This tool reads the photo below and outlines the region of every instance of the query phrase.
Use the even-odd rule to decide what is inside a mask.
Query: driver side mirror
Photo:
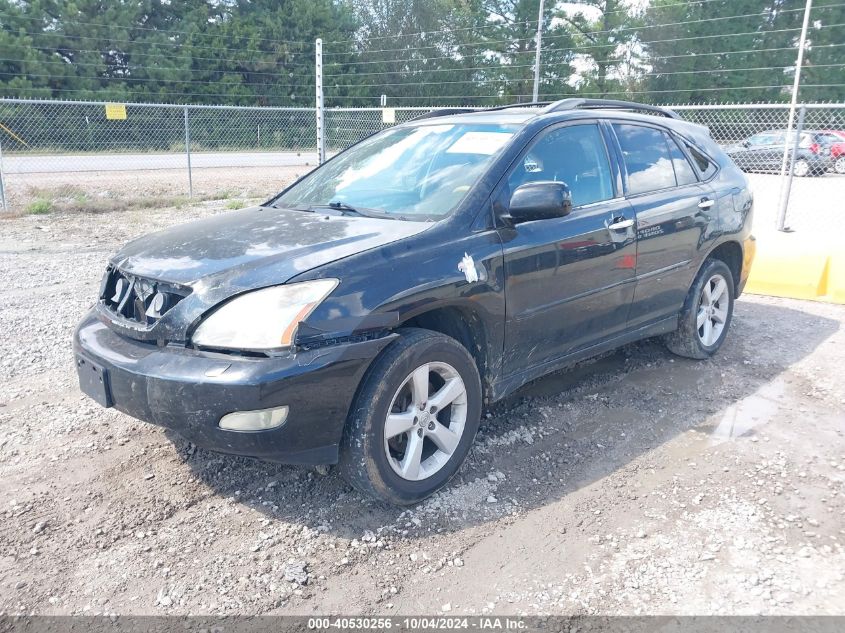
[[[537,181],[524,184],[516,188],[511,197],[509,205],[509,215],[514,224],[530,221],[564,217],[570,214],[572,209],[571,193],[568,186],[564,182],[550,181]]]

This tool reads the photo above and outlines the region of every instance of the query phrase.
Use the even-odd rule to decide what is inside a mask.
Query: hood
[[[191,287],[202,295],[216,288],[223,294],[231,294],[239,290],[283,283],[305,271],[357,253],[417,234],[430,227],[431,223],[401,221],[388,219],[345,216],[262,207],[253,207],[183,224],[144,236],[129,243],[112,258],[112,263],[121,270],[134,275]]]

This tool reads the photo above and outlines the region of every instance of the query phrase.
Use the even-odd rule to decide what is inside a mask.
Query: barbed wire
[[[146,27],[134,24],[125,28],[128,30],[135,30],[148,31],[162,34],[166,36],[172,34],[211,37],[229,37],[229,35],[223,33],[219,34],[207,33],[196,31],[181,31],[169,29],[160,29],[153,27]],[[89,26],[107,28],[111,29],[115,28],[115,24],[108,24],[88,22],[76,20],[65,20],[61,23],[77,26]],[[314,40],[283,40],[271,38],[251,38],[249,39],[278,43],[301,44],[313,46]],[[22,14],[12,14],[0,12],[0,18],[24,19],[37,22],[45,22],[44,17],[30,16]],[[62,32],[54,32],[60,35]]]
[[[699,92],[715,92],[741,90],[783,89],[787,84],[774,84],[772,85],[750,85],[731,87],[719,87],[659,90],[627,90],[592,92],[585,92],[574,89],[570,92],[560,93],[549,93],[541,91],[541,98],[559,98],[592,96],[605,97],[613,95],[657,94],[664,93]],[[440,99],[500,99],[531,98],[532,94],[466,95],[448,95],[440,94],[429,96],[387,96],[392,100],[427,100],[436,101]],[[330,100],[348,100],[352,99],[365,100],[380,100],[381,96],[336,96],[332,95]],[[801,88],[845,87],[845,83],[826,83],[824,84],[802,84]],[[529,79],[524,83],[530,83]]]
[[[191,61],[197,60],[204,61],[212,61],[219,62],[224,61],[237,64],[266,63],[266,60],[255,60],[227,59],[223,60],[219,57],[201,57],[193,55],[182,56],[174,55],[169,55],[168,60],[181,59]],[[159,53],[145,53],[132,51],[132,57],[153,57],[160,60],[163,56]],[[104,51],[89,49],[75,49],[73,53],[92,53],[102,55]],[[286,66],[297,67],[295,66],[308,67],[313,67],[313,61],[310,63],[301,63],[283,62]],[[46,47],[32,46],[33,49],[51,52],[56,52],[54,47]],[[292,55],[299,55],[302,53],[289,53]],[[39,60],[31,60],[35,62]],[[277,59],[275,63],[279,63]]]
[[[601,30],[594,30],[575,33],[574,35],[590,36],[610,33],[616,34],[622,31],[640,31],[646,29],[692,24],[697,24],[714,21],[738,19],[753,17],[764,17],[773,14],[764,12],[708,18],[680,22]],[[512,38],[504,40],[481,41],[451,44],[455,47],[476,46],[490,45],[502,43],[531,42],[535,41],[535,35],[527,38]],[[360,52],[368,53],[399,52],[409,50],[423,50],[441,47],[438,44],[411,47],[380,49],[369,49]],[[716,37],[747,35],[759,35],[787,31],[782,29],[778,30],[755,31],[737,34],[720,34],[708,37]],[[542,39],[551,40],[571,37],[574,33],[568,32],[560,35],[544,34]],[[778,15],[785,13],[804,11],[802,7],[801,9],[786,9],[778,11]],[[324,53],[324,57],[329,57],[351,54],[347,52],[340,53]],[[845,6],[845,2],[834,5],[830,5],[825,8]],[[800,30],[799,26],[788,30]],[[619,42],[615,42],[611,45],[618,46]],[[676,40],[660,40],[664,41],[678,41]]]

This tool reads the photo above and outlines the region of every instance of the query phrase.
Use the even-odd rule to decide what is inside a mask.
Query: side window
[[[715,174],[717,167],[711,160],[695,147],[687,143],[687,147],[700,174],[705,181]]]
[[[598,126],[593,124],[560,127],[544,133],[533,145],[508,178],[510,193],[524,183],[539,181],[554,181],[566,183],[570,188],[574,207],[610,199],[614,196],[610,168],[604,141]]]
[[[667,142],[669,147],[672,163],[674,167],[677,184],[680,186],[691,184],[697,182],[697,178],[688,160],[674,139],[667,137]]]
[[[628,174],[628,194],[634,194],[674,187],[676,183],[675,174],[665,134],[658,129],[630,124],[614,124],[613,126],[621,147]]]

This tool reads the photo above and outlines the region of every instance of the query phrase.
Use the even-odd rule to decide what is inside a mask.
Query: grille
[[[113,313],[125,319],[147,326],[153,325],[180,301],[190,293],[189,289],[167,283],[130,275],[110,266],[103,278],[100,291],[100,301]]]

